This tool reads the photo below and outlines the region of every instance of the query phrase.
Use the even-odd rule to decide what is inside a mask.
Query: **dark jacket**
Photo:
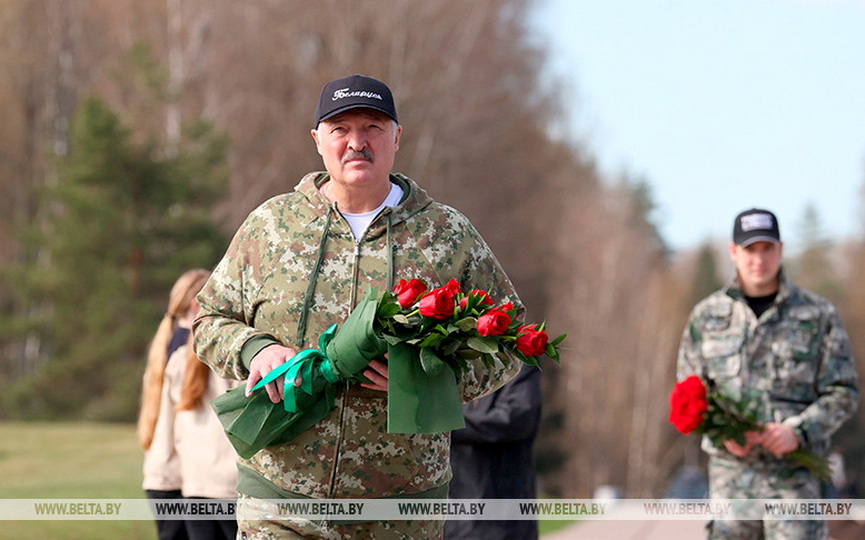
[[[533,499],[536,495],[533,443],[537,432],[541,413],[540,370],[525,364],[518,375],[498,391],[463,405],[466,428],[452,432],[451,459],[453,478],[450,484],[449,497],[455,499]],[[537,538],[537,522],[529,521],[451,520],[445,524],[445,539],[479,538],[502,539],[511,538],[523,540]]]

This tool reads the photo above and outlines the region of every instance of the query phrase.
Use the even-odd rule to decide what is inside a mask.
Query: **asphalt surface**
[[[684,521],[618,521],[597,520],[578,523],[560,531],[543,536],[541,540],[697,540],[706,538],[705,522],[692,520]],[[865,538],[865,522],[849,521],[829,521],[829,540],[860,540]]]
[[[605,520],[589,520],[572,525],[565,529],[543,536],[543,540],[690,540],[706,538],[705,522],[696,520],[665,521],[655,520],[640,521],[636,520],[619,521]]]

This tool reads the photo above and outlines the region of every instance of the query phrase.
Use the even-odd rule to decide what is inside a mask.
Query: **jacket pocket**
[[[734,377],[740,373],[742,365],[741,349],[744,342],[744,335],[737,332],[707,332],[703,337],[701,352],[705,360],[708,377],[713,380],[722,380]]]
[[[788,320],[778,327],[778,333],[774,338],[771,349],[774,357],[773,384],[775,394],[798,400],[809,396],[813,393],[813,387],[817,374],[817,368],[820,352],[819,314],[816,310],[800,309],[791,311]]]

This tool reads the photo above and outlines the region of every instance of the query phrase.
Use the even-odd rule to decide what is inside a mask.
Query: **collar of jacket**
[[[779,289],[775,300],[775,304],[780,304],[791,296],[793,286],[787,279],[782,267],[779,271]],[[744,294],[741,289],[741,284],[737,275],[724,287],[723,291],[726,295],[735,300],[738,299],[744,299]]]
[[[423,188],[410,178],[400,173],[392,173],[389,178],[391,182],[397,184],[403,191],[403,196],[399,204],[390,211],[391,226],[397,225],[426,208],[434,201]],[[328,211],[334,205],[320,193],[321,186],[330,179],[329,173],[320,171],[310,173],[304,176],[294,189],[305,197],[313,210],[324,218]],[[372,223],[369,233],[373,236],[384,233],[384,224],[378,219]]]

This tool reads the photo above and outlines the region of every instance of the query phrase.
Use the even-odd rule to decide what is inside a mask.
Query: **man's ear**
[[[315,128],[310,131],[311,135],[315,142],[317,151],[321,156],[321,150],[319,141],[317,128]]]
[[[402,130],[402,126],[398,124],[396,124],[395,135],[395,139],[394,143],[395,147],[395,151],[399,149],[399,143]]]

